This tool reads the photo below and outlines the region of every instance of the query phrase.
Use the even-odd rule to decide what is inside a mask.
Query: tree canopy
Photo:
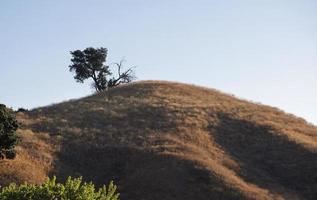
[[[0,103],[0,159],[4,159],[5,158],[10,159],[14,159],[16,154],[14,148],[18,141],[18,137],[16,133],[16,131],[18,127],[18,123],[15,118],[11,113],[9,109],[4,105]]]
[[[124,71],[123,68],[123,64],[124,60],[122,60],[118,63],[114,63],[114,65],[117,69],[117,76],[113,76],[114,73],[111,70],[109,66],[105,64],[107,59],[108,50],[102,47],[98,48],[89,47],[83,50],[76,50],[70,52],[72,56],[71,60],[72,64],[68,66],[70,71],[75,73],[74,79],[81,83],[82,83],[87,79],[93,79],[93,86],[96,91],[102,91],[108,88],[118,86],[118,85],[131,82],[135,78],[134,75],[133,68],[130,68]]]

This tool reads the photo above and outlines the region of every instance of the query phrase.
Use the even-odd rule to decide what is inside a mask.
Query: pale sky
[[[317,125],[317,0],[200,0],[102,0],[98,1],[94,0],[45,0],[2,0],[0,4],[0,102],[12,107],[34,108],[88,95],[94,91],[87,85],[82,85],[74,81],[72,75],[68,70],[70,59],[69,51],[91,47],[106,47],[109,51],[109,63],[117,61],[124,57],[127,61],[127,66],[137,65],[136,73],[139,80],[169,80],[202,85],[236,95],[241,98],[277,107],[285,111],[304,118]]]

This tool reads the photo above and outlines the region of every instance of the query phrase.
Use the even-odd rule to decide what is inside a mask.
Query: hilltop
[[[16,114],[22,126],[19,131],[23,142],[17,147],[18,153],[16,160],[11,161],[7,160],[0,162],[0,184],[4,185],[10,182],[25,182],[40,183],[48,176],[56,175],[60,179],[64,179],[68,176],[83,176],[85,180],[101,185],[113,179],[118,186],[123,200],[157,200],[256,199],[260,200],[269,199],[317,199],[317,128],[304,120],[275,108],[242,100],[215,90],[186,84],[154,81],[144,81],[121,86],[77,100],[73,100]]]

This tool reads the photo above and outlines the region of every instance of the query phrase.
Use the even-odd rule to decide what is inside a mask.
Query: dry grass
[[[118,87],[102,93],[84,98],[37,109],[18,116],[22,126],[23,139],[17,160],[13,161],[4,161],[0,166],[0,183],[5,184],[11,181],[41,182],[47,175],[55,174],[62,179],[69,175],[77,176],[82,175],[88,180],[101,184],[113,179],[119,184],[123,199],[162,199],[166,200],[175,199],[189,200],[196,199],[317,199],[317,193],[317,128],[301,119],[274,108],[241,100],[215,90],[189,85],[167,82],[144,81]]]
[[[31,130],[19,130],[18,132],[21,137],[21,142],[17,148],[17,155],[16,159],[12,160],[4,160],[0,161],[0,181],[1,185],[6,185],[12,182],[19,183],[29,182],[32,183],[42,183],[46,179],[48,174],[51,170],[53,159],[53,154],[52,147],[44,140],[47,140],[49,136],[44,134],[38,133],[34,134]]]

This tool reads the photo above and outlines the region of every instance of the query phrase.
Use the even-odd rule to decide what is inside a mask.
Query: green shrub
[[[28,109],[22,108],[18,108],[17,112],[23,112],[21,113],[25,112],[28,112]]]
[[[14,116],[12,114],[11,110],[7,108],[6,109],[6,105],[0,104],[0,159],[4,159],[5,158],[10,159],[14,159],[16,155],[14,148],[18,141],[18,137],[16,133],[16,131],[18,128],[18,123]]]
[[[25,184],[27,183],[17,186],[16,184],[12,184],[6,187],[1,188],[0,196],[0,200],[119,200],[119,195],[116,191],[116,186],[111,181],[108,187],[104,186],[98,190],[96,190],[94,184],[90,183],[82,182],[82,178],[77,178],[73,179],[69,177],[64,184],[56,183],[56,177],[51,178],[53,179],[49,179],[41,185]]]

